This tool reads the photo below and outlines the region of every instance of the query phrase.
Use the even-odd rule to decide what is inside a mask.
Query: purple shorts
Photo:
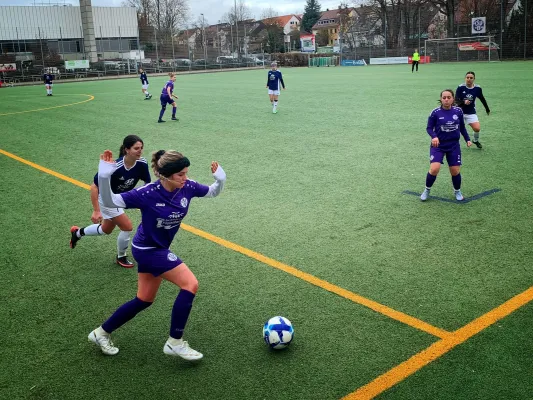
[[[162,106],[166,106],[168,104],[173,104],[175,100],[167,95],[162,94],[160,97],[160,101]]]
[[[458,166],[462,165],[461,158],[461,151],[460,144],[458,144],[451,148],[444,150],[438,147],[430,147],[430,163],[439,162],[443,165],[444,156],[446,156],[446,159],[449,166]]]
[[[138,265],[137,269],[139,273],[149,273],[156,277],[179,266],[182,262],[182,260],[168,249],[140,249],[132,246],[132,254]]]

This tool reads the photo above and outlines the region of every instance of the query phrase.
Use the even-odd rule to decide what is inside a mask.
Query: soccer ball
[[[294,334],[294,330],[291,322],[286,318],[279,316],[271,318],[264,324],[263,331],[263,337],[267,345],[271,348],[277,350],[283,349],[287,347],[291,342],[293,338]]]

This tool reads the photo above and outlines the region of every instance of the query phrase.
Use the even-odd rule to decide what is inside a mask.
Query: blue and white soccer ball
[[[273,349],[278,350],[286,348],[291,342],[293,338],[294,334],[294,329],[291,322],[286,318],[279,316],[271,318],[264,324],[263,331],[263,337],[267,345]]]

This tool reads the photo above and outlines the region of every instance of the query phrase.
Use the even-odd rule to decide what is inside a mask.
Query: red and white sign
[[[419,64],[425,64],[430,63],[430,56],[420,56]],[[410,55],[408,58],[408,63],[411,64],[412,64],[412,58]]]
[[[0,72],[3,72],[16,71],[16,64],[14,63],[9,63],[7,64],[0,64]]]
[[[487,41],[485,42],[474,42],[462,43],[458,43],[458,49],[461,51],[482,51],[495,50],[499,49],[498,45],[496,43]]]

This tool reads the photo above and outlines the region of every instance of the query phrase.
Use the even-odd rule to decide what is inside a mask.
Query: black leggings
[[[415,67],[416,64],[416,71],[418,71],[418,67],[419,61],[412,61],[412,71],[414,71]]]

